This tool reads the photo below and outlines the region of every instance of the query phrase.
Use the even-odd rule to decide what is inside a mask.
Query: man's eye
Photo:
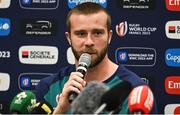
[[[81,32],[76,34],[78,35],[76,36],[85,36],[85,33]]]
[[[96,32],[96,34],[102,34],[102,32]]]
[[[101,32],[95,32],[94,34],[97,36],[104,34]]]
[[[80,36],[81,34],[81,36],[85,34],[83,33],[79,33]]]

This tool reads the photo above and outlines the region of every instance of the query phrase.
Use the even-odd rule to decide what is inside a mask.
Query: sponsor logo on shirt
[[[19,49],[19,59],[21,63],[26,64],[56,64],[58,60],[58,49],[57,47],[49,46],[21,46]]]

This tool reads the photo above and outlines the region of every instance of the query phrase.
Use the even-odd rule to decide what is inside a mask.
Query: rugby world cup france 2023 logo
[[[125,22],[121,22],[117,25],[116,26],[116,32],[119,37],[121,37],[125,36],[128,30],[128,28],[127,21],[123,21]]]

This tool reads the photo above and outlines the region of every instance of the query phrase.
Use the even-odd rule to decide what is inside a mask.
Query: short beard
[[[93,61],[91,61],[91,64],[89,68],[92,68],[98,65],[105,57],[107,53],[108,47],[108,42],[107,44],[102,50],[100,53],[101,54],[97,54],[97,58]],[[72,45],[71,44],[72,51],[77,61],[78,60],[79,60],[80,57],[82,53],[78,53]]]

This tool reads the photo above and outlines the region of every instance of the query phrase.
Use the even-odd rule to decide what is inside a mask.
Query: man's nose
[[[85,41],[85,45],[88,46],[93,46],[94,44],[93,38],[91,34],[89,34],[88,33],[87,38]]]

